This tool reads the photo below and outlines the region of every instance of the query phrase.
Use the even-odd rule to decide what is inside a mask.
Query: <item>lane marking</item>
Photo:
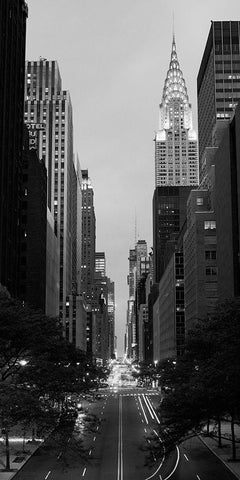
[[[145,479],[145,480],[149,480],[151,479],[158,473],[162,466],[164,461],[165,461],[165,448],[163,444],[163,452],[164,452],[162,460],[159,466],[155,472],[150,476]],[[154,432],[158,437],[161,443],[163,443],[160,437],[154,429]],[[161,478],[161,476],[158,477]]]
[[[47,479],[49,476],[51,472],[50,470],[45,477],[45,480],[47,480]]]
[[[143,407],[142,402],[140,396],[139,398],[139,402],[142,409],[143,414],[146,422],[148,424],[149,423]]]
[[[89,457],[91,455],[92,451],[91,449],[89,452]]]
[[[184,454],[184,458],[185,457],[188,462],[189,460],[186,454]]]
[[[122,396],[120,396],[119,399],[119,416],[118,435],[118,469],[117,480],[123,480],[123,442],[122,423],[122,411],[123,413],[122,404]]]
[[[152,419],[154,419],[154,417],[150,408],[148,404],[144,394],[143,393],[143,398],[145,402],[147,408],[149,412]]]
[[[157,415],[151,402],[147,396],[146,399],[149,405],[151,410],[152,410],[153,414],[154,415],[156,419],[158,424],[160,424],[160,421]]]
[[[196,475],[198,480],[201,480],[198,474]]]
[[[163,480],[167,480],[173,475],[177,468],[180,458],[180,452],[178,446],[176,446],[177,452],[177,460],[174,468],[170,474],[168,474],[170,475]]]
[[[145,427],[144,430],[146,434],[147,432],[146,428]]]
[[[94,436],[93,441],[95,441],[96,440],[96,436]]]
[[[57,458],[60,459],[60,457],[61,457],[63,452],[60,452]]]
[[[87,467],[85,467],[82,474],[82,477],[84,477],[87,469],[85,468]]]

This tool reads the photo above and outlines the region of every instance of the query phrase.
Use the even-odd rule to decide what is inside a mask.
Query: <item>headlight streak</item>
[[[142,409],[145,420],[147,424],[149,423],[143,407],[142,402],[140,396],[139,397],[139,402]]]
[[[155,411],[153,406],[148,397],[146,397],[146,401],[148,402],[149,406],[152,411],[154,416],[155,416],[155,420],[156,419],[158,424],[160,424],[160,421]]]

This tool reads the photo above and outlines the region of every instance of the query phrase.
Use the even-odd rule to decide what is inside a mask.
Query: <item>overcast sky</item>
[[[137,239],[146,239],[150,251],[152,244],[152,199],[154,188],[154,131],[158,129],[158,106],[161,100],[163,86],[170,59],[174,16],[176,44],[179,61],[186,83],[194,115],[194,127],[197,131],[196,92],[196,79],[210,26],[211,20],[240,20],[240,0],[28,0],[29,14],[27,25],[27,60],[37,60],[40,56],[58,62],[62,79],[63,88],[70,91],[73,107],[74,129],[74,149],[79,156],[82,169],[88,169],[94,187],[95,199],[97,251],[106,251],[107,275],[115,282],[116,300],[116,330],[119,354],[123,353],[123,337],[125,332],[128,291],[126,280],[128,272],[128,251],[134,246],[135,232],[135,214],[137,221]]]

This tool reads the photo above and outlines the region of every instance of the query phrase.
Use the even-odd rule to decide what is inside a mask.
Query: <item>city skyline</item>
[[[65,88],[70,91],[73,107],[75,153],[79,154],[81,169],[88,169],[94,186],[97,227],[96,233],[97,251],[106,251],[107,273],[115,282],[116,292],[116,331],[118,338],[118,352],[122,351],[122,336],[125,330],[128,289],[126,279],[128,271],[128,253],[135,240],[135,210],[137,221],[137,239],[146,239],[149,249],[152,244],[152,199],[154,187],[154,132],[158,127],[158,106],[161,100],[163,85],[169,63],[172,39],[172,11],[175,17],[175,32],[178,56],[188,88],[189,97],[193,107],[194,128],[197,129],[196,101],[197,76],[211,20],[239,19],[240,9],[236,0],[229,5],[226,1],[201,2],[199,8],[196,2],[186,1],[179,5],[176,1],[166,6],[160,1],[139,1],[127,2],[107,1],[88,4],[84,1],[72,0],[67,4],[61,0],[49,2],[35,2],[28,1],[29,15],[27,23],[27,60],[38,60],[39,56],[58,61]],[[196,31],[196,18],[200,28]]]

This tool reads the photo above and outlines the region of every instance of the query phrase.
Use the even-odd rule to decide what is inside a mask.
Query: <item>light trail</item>
[[[154,417],[152,413],[151,409],[148,404],[146,400],[145,396],[143,393],[143,398],[147,407],[148,410],[152,419],[154,419]]]
[[[147,396],[146,399],[152,411],[154,416],[157,421],[158,424],[160,424],[160,421],[151,402]]]
[[[142,402],[140,396],[139,397],[139,402],[142,409],[145,420],[147,424],[149,423],[143,407]]]

